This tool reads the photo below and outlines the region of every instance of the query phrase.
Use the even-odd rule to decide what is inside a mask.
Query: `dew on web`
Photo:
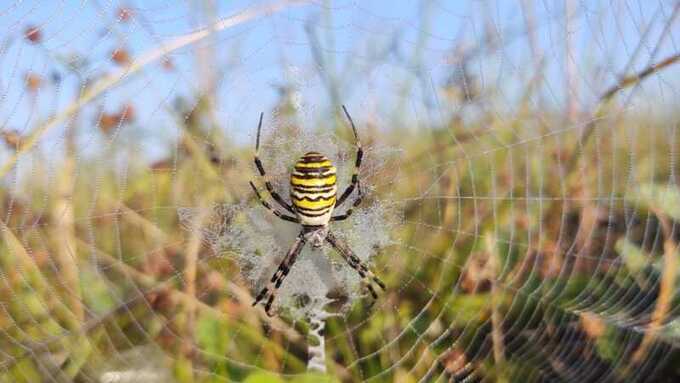
[[[0,355],[0,381],[108,382],[305,380],[309,371],[325,372],[340,381],[663,382],[680,380],[679,234],[680,204],[678,160],[679,1],[477,1],[355,2],[278,1],[249,3],[205,1],[175,2],[6,2],[0,9]],[[387,285],[374,302],[356,271],[330,246],[302,251],[275,298],[272,317],[251,304],[295,241],[301,226],[277,219],[258,202],[247,184],[252,179],[268,202],[277,209],[253,163],[257,118],[264,113],[259,155],[276,190],[288,200],[290,170],[304,152],[321,151],[337,166],[339,193],[351,182],[356,152],[355,139],[341,105],[353,116],[364,153],[360,177],[364,199],[351,217],[329,227]],[[352,195],[336,213],[344,213],[356,198]]]
[[[271,277],[301,229],[299,225],[281,222],[255,200],[232,205],[217,205],[205,209],[188,207],[178,209],[179,222],[185,230],[196,230],[195,221],[203,213],[209,217],[199,229],[201,237],[210,247],[214,255],[231,259],[238,265],[242,277],[249,285],[254,296]],[[321,249],[312,249],[309,245],[303,250],[278,292],[273,306],[275,311],[289,313],[294,320],[309,318],[310,313],[325,309],[332,303],[339,314],[345,312],[367,294],[359,276],[331,247],[327,245]],[[331,230],[352,249],[359,259],[373,267],[372,259],[383,252],[389,257],[387,249],[397,243],[393,235],[394,229],[399,223],[399,207],[388,200],[376,199],[372,191],[370,180],[389,164],[397,163],[400,150],[392,148],[364,148],[365,164],[361,171],[363,202],[345,222],[331,223]],[[299,129],[293,137],[277,133],[271,138],[264,135],[260,155],[270,178],[283,196],[288,194],[287,188],[279,187],[289,182],[289,170],[300,155],[313,150],[328,154],[340,172],[348,174],[339,177],[339,193],[349,184],[349,176],[353,168],[356,147],[349,143],[344,145],[349,154],[340,152],[339,139],[332,134],[315,134]],[[290,164],[284,168],[267,166],[270,164]],[[255,176],[255,181],[261,186],[262,180]]]

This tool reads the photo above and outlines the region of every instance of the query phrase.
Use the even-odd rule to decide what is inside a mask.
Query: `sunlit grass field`
[[[360,254],[387,285],[374,304],[355,279],[351,287],[331,289],[322,347],[326,373],[309,368],[310,350],[319,344],[308,318],[288,306],[271,318],[252,301],[262,285],[248,276],[249,269],[238,259],[262,260],[270,272],[291,244],[298,229],[267,214],[247,184],[252,179],[264,190],[253,161],[257,115],[243,119],[253,123],[229,129],[250,132],[251,142],[241,143],[214,120],[215,100],[201,93],[172,111],[178,140],[165,144],[160,158],[149,162],[138,146],[135,119],[140,107],[132,103],[65,126],[61,151],[49,152],[37,144],[52,118],[72,117],[89,102],[117,86],[115,76],[100,78],[73,99],[74,109],[59,110],[23,135],[3,129],[3,171],[0,191],[0,382],[76,382],[177,382],[456,381],[541,382],[651,381],[668,382],[680,380],[677,278],[680,208],[677,156],[680,116],[676,111],[628,108],[641,86],[677,63],[677,53],[623,77],[575,116],[540,103],[535,79],[530,76],[510,111],[492,107],[508,101],[502,93],[471,94],[471,88],[449,82],[433,83],[441,118],[418,120],[418,127],[398,105],[380,120],[360,103],[348,102],[365,151],[365,167],[360,173],[366,196],[352,219],[336,224],[350,247],[369,249]],[[353,137],[340,105],[324,105],[311,125],[309,112],[296,107],[293,84],[281,91],[275,105],[262,107],[266,120],[262,153],[277,188],[285,187],[294,160],[329,136],[337,145],[340,189],[349,183],[355,155]],[[238,207],[254,218],[233,230],[237,222],[207,213],[221,206]],[[85,130],[108,143],[99,150],[87,150],[76,137]],[[118,52],[110,58],[124,70],[138,70],[136,62]],[[244,234],[254,247],[227,240],[219,247],[214,239]],[[44,78],[24,82],[28,92],[47,91]],[[281,245],[271,255],[253,249],[270,242]],[[332,267],[348,269],[332,251],[306,255],[336,257]],[[390,239],[372,247],[375,232]],[[31,45],[38,36],[30,31],[21,36]],[[304,289],[308,275],[291,276]],[[377,126],[375,120],[390,121],[391,128]],[[252,221],[269,228],[265,237]],[[181,211],[191,211],[191,220],[183,220]]]
[[[644,342],[644,333],[604,320],[615,299],[618,314],[636,318],[640,296],[653,300],[642,309],[654,313],[656,292],[663,289],[665,254],[673,240],[664,234],[678,212],[680,192],[668,182],[672,169],[669,154],[678,143],[667,140],[663,122],[604,121],[595,128],[603,133],[581,151],[571,173],[564,168],[577,130],[551,135],[547,126],[542,136],[523,127],[536,125],[520,119],[491,123],[493,134],[478,134],[473,141],[456,138],[458,131],[477,127],[433,126],[424,134],[401,132],[366,135],[365,142],[383,142],[402,148],[401,167],[382,171],[380,178],[394,181],[377,184],[371,197],[393,201],[400,209],[401,219],[394,229],[397,244],[381,250],[374,263],[389,287],[371,313],[358,301],[344,317],[328,319],[328,374],[340,380],[357,380],[381,373],[379,380],[417,380],[438,359],[453,374],[459,366],[456,352],[486,376],[534,376],[536,362],[562,358],[545,352],[565,331],[571,339],[553,345],[563,348],[566,341],[603,369],[633,356]],[[79,169],[69,198],[61,198],[57,190],[41,189],[48,174],[38,169],[11,192],[3,189],[2,302],[3,379],[7,381],[40,381],[49,376],[88,381],[105,371],[150,366],[183,381],[241,380],[262,370],[295,375],[306,372],[305,321],[290,324],[285,317],[268,319],[259,308],[250,307],[255,289],[240,277],[238,267],[226,256],[216,255],[197,235],[181,227],[176,207],[246,202],[257,205],[246,182],[255,176],[251,147],[227,147],[211,160],[205,150],[187,151],[167,161],[171,166],[136,163],[127,170],[125,188],[118,183],[120,175],[104,158],[93,157]],[[505,340],[503,370],[494,363],[491,336],[496,312]],[[647,346],[648,353],[668,351],[663,336],[677,336],[670,326]],[[618,342],[633,336],[638,347],[622,350]],[[432,344],[444,326],[451,332],[447,339]],[[537,346],[530,334],[546,330]],[[530,365],[512,356],[531,354]],[[673,364],[668,359],[665,373],[675,374]],[[631,157],[630,142],[636,142],[635,161]],[[385,346],[398,333],[397,345]],[[633,179],[612,173],[626,171]],[[396,366],[391,372],[383,372],[384,366]],[[183,140],[194,140],[188,131]],[[589,308],[596,301],[603,307]]]

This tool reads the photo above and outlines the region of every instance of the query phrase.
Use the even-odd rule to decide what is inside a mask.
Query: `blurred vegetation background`
[[[0,167],[0,382],[114,382],[321,381],[674,382],[680,380],[678,268],[680,201],[677,158],[679,139],[678,1],[645,2],[516,1],[375,3],[290,1],[223,4],[208,0],[178,5],[140,2],[66,4],[63,10],[31,3],[8,6],[0,15],[4,31],[0,38],[1,138]],[[258,206],[247,183],[256,176],[252,159],[256,119],[262,110],[269,117],[266,129],[296,139],[301,129],[332,133],[351,144],[352,137],[339,107],[345,103],[356,121],[369,162],[380,146],[400,149],[398,163],[366,176],[367,199],[397,205],[399,221],[389,229],[396,243],[376,250],[371,266],[389,286],[372,308],[360,299],[345,313],[325,320],[326,375],[308,370],[310,324],[284,314],[269,319],[259,307],[251,307],[255,290],[229,255],[216,254],[204,237],[206,221],[187,231],[178,217],[178,208],[241,204]],[[340,154],[352,166],[352,152]],[[291,164],[269,164],[283,170]]]

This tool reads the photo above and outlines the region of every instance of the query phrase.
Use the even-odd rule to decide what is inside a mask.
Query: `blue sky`
[[[397,123],[418,127],[457,108],[442,98],[439,89],[449,76],[462,68],[454,63],[456,46],[468,51],[487,48],[485,41],[491,30],[502,46],[470,62],[467,68],[483,90],[494,93],[496,111],[511,114],[521,91],[535,72],[521,1],[331,1],[292,7],[275,14],[222,31],[201,43],[212,47],[218,91],[216,117],[226,134],[238,142],[250,141],[259,111],[270,112],[277,99],[277,85],[292,84],[298,88],[307,116],[304,122],[314,124],[334,107],[327,85],[330,80],[339,89],[338,96],[361,121],[372,116],[384,130]],[[128,48],[133,58],[204,25],[210,18],[200,13],[200,2],[116,1],[42,3],[33,1],[0,5],[0,98],[0,127],[26,132],[71,101],[83,78],[93,78],[118,69],[110,60],[111,51],[120,46]],[[652,27],[632,69],[646,67],[664,23],[671,14],[673,1],[572,1],[575,13],[571,27],[574,55],[572,59],[583,109],[589,108],[595,96],[612,84],[631,56],[648,24]],[[173,52],[170,56],[176,69],[168,71],[154,64],[105,94],[80,114],[81,143],[97,151],[103,139],[93,125],[100,110],[115,111],[124,103],[133,102],[139,118],[126,134],[141,141],[150,154],[172,141],[177,130],[169,113],[179,96],[191,101],[200,92],[196,45]],[[546,63],[541,97],[548,108],[561,109],[565,98],[565,1],[525,1],[530,7],[536,27],[535,42]],[[678,104],[679,72],[675,67],[645,84],[640,103],[654,95],[654,106]],[[59,88],[45,85],[35,96],[24,90],[24,75],[30,71],[46,78],[57,72],[62,78]],[[220,19],[265,2],[233,1],[217,2],[214,19]],[[660,59],[680,49],[678,21],[655,56]],[[41,45],[27,44],[22,35],[28,25],[40,26],[44,40]],[[86,60],[79,77],[67,71],[61,62],[71,55]],[[42,142],[44,148],[58,147],[63,138],[63,128],[53,130]],[[126,23],[117,21],[117,11],[122,5],[133,9],[133,19]],[[323,67],[315,60],[313,39],[317,39]]]

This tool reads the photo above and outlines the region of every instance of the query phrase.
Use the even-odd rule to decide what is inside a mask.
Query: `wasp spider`
[[[325,241],[329,243],[359,275],[374,300],[378,298],[373,282],[384,290],[385,284],[354,254],[352,250],[329,230],[329,222],[346,220],[362,200],[362,192],[358,174],[361,164],[363,153],[354,122],[344,106],[343,110],[349,121],[355,137],[357,152],[354,172],[350,184],[336,200],[337,187],[336,182],[336,169],[327,157],[317,152],[307,152],[296,163],[290,177],[290,195],[292,204],[285,201],[274,189],[258,156],[263,113],[259,117],[254,162],[259,173],[264,179],[265,186],[270,195],[286,212],[282,212],[272,207],[263,197],[254,183],[250,182],[253,191],[264,207],[282,220],[300,224],[302,228],[294,243],[267,284],[256,297],[253,306],[263,302],[267,314],[271,316],[271,309],[276,293],[293,266],[304,245],[308,242],[315,248],[321,247]],[[356,188],[358,194],[351,207],[343,214],[332,216],[334,209],[342,205]]]

